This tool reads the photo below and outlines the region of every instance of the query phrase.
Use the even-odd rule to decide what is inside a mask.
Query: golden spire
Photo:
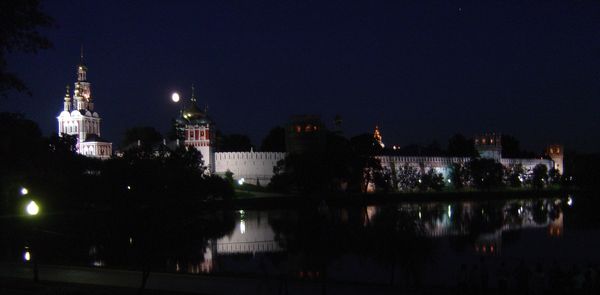
[[[383,148],[384,147],[384,143],[382,142],[382,138],[381,134],[377,125],[376,124],[373,137],[376,142]]]
[[[70,100],[70,87],[67,83],[66,87],[65,100]]]

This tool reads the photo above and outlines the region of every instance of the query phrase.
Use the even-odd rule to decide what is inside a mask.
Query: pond
[[[326,202],[296,208],[254,210],[212,210],[193,212],[189,218],[177,218],[176,222],[162,216],[154,220],[126,220],[107,214],[71,216],[52,216],[32,229],[23,223],[11,233],[4,230],[3,261],[22,261],[25,247],[37,246],[41,263],[63,264],[132,269],[140,269],[145,262],[150,262],[154,271],[217,275],[288,277],[292,279],[403,285],[448,286],[455,285],[463,267],[470,271],[475,268],[494,274],[501,268],[514,269],[522,262],[531,267],[540,263],[545,269],[558,266],[566,270],[576,265],[582,267],[600,262],[600,218],[597,213],[598,203],[591,195],[559,195],[551,198],[410,202],[360,206],[330,206]]]

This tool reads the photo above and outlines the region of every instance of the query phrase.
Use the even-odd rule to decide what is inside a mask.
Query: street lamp
[[[33,276],[34,282],[39,282],[39,274],[37,258],[37,249],[35,248],[38,244],[37,243],[37,235],[36,233],[37,229],[34,225],[32,233],[33,235],[31,242],[32,243],[31,248],[26,249],[24,256],[24,260],[28,261],[32,260],[33,264]],[[35,216],[39,214],[40,208],[37,203],[33,199],[26,205],[25,209],[26,213],[30,216]]]
[[[29,192],[27,188],[23,187],[20,189],[20,194],[23,196],[28,194]]]
[[[39,213],[40,209],[36,202],[32,200],[31,200],[26,207],[26,211],[28,215],[33,216],[37,215]]]

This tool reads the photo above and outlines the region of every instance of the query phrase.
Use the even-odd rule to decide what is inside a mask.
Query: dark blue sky
[[[66,84],[72,85],[76,77],[75,67],[79,60],[80,43],[84,45],[86,62],[97,109],[103,118],[103,136],[118,144],[127,127],[149,125],[165,132],[178,107],[170,101],[170,92],[177,90],[189,96],[189,86],[194,82],[199,103],[208,104],[210,114],[222,132],[248,134],[257,145],[272,126],[285,123],[291,114],[319,114],[330,126],[336,113],[342,115],[347,136],[370,131],[379,124],[386,144],[428,143],[435,139],[444,145],[453,133],[459,132],[469,136],[482,132],[494,131],[516,135],[525,147],[538,151],[548,143],[556,142],[580,151],[599,151],[600,134],[600,1],[557,1],[313,1],[48,1],[43,4],[45,12],[55,18],[58,27],[42,31],[54,42],[54,48],[35,55],[12,55],[8,65],[24,79],[33,92],[33,97],[15,95],[0,101],[1,110],[20,111],[39,123],[46,134],[55,131]]]

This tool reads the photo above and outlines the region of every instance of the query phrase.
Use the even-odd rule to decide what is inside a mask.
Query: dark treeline
[[[529,170],[518,164],[509,167],[505,167],[493,159],[480,158],[472,140],[458,134],[450,138],[445,149],[435,142],[427,146],[409,145],[399,149],[384,147],[370,134],[361,134],[348,139],[335,132],[323,131],[324,144],[300,153],[291,153],[275,167],[275,174],[270,185],[270,189],[281,192],[319,193],[328,192],[347,192],[351,193],[375,191],[386,192],[440,191],[448,189],[457,190],[469,189],[486,190],[510,187],[515,188],[533,188],[538,189],[560,185],[571,185],[573,178],[563,176],[554,169],[541,164]],[[382,166],[376,156],[381,155],[416,156],[446,156],[471,158],[467,164],[453,164],[446,179],[437,170],[422,163],[417,167],[406,165],[398,167],[393,164],[391,169]],[[504,136],[507,148],[503,152],[505,157],[532,157],[531,153],[520,150],[518,140],[511,136]]]
[[[3,254],[23,247],[23,239],[31,236],[32,224],[46,232],[57,233],[63,239],[77,236],[75,243],[95,243],[90,252],[104,251],[115,257],[127,256],[125,260],[134,260],[138,268],[143,269],[145,279],[150,270],[164,268],[164,259],[181,256],[202,259],[190,254],[191,249],[179,249],[183,247],[198,247],[196,251],[202,250],[208,240],[230,232],[233,228],[233,216],[225,212],[208,210],[205,202],[212,200],[230,201],[234,195],[232,183],[217,176],[206,174],[201,155],[196,149],[183,147],[174,149],[148,144],[133,144],[119,156],[103,161],[78,155],[75,150],[76,138],[65,135],[44,137],[36,123],[18,114],[0,113],[0,133],[4,135],[0,145],[0,214],[4,218],[0,225],[0,233],[2,241],[12,241],[3,247]],[[34,199],[42,209],[39,217],[29,218],[25,217],[25,204]],[[50,255],[53,236],[42,235],[36,239],[44,240],[48,256],[60,258],[65,254]],[[127,134],[124,143],[130,142],[140,134],[154,133],[138,128]],[[135,255],[131,256],[118,244],[128,242]],[[159,136],[154,135],[149,142],[160,142]],[[28,188],[28,194],[22,195],[21,188]]]

